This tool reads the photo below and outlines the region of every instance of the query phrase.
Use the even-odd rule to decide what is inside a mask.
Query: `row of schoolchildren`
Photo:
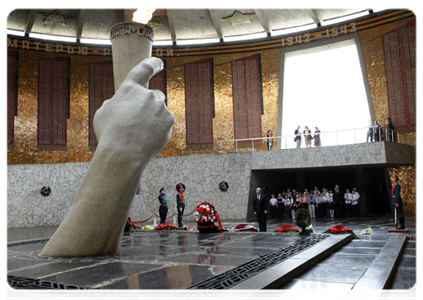
[[[273,193],[269,202],[270,212],[272,217],[282,220],[289,219],[295,220],[296,211],[300,208],[305,208],[309,210],[311,218],[335,218],[335,207],[338,214],[336,217],[359,217],[359,206],[358,204],[360,196],[356,188],[352,188],[352,194],[348,188],[343,196],[343,201],[339,203],[334,203],[334,191],[323,188],[321,193],[318,189],[318,187],[314,187],[314,191],[310,192],[306,189],[302,193],[293,189],[292,192],[288,189],[278,194],[277,199]]]

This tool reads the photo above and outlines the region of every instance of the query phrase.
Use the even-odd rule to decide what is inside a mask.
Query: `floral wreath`
[[[310,224],[310,214],[308,210],[309,209],[302,208],[300,209],[298,209],[296,213],[296,224],[304,231],[306,227],[308,227]]]
[[[225,181],[223,181],[219,183],[219,189],[224,192],[226,192],[228,190],[229,186],[227,182]]]
[[[187,228],[186,227],[182,228],[179,228],[172,224],[168,223],[164,223],[159,225],[154,229],[157,230],[187,230]]]
[[[125,231],[130,231],[132,229],[140,229],[142,228],[135,223],[131,221],[131,217],[129,216],[128,215],[127,221],[125,225]]]
[[[50,187],[46,186],[43,186],[40,192],[41,194],[41,195],[45,196],[49,196],[51,192],[51,191]]]
[[[199,204],[195,212],[194,217],[195,222],[200,223],[209,222],[213,223],[218,220],[217,219],[215,207],[209,202],[204,202],[200,204]]]
[[[274,231],[274,232],[278,232],[283,233],[281,232],[293,233],[300,232],[300,230],[294,226],[288,225],[282,225],[284,226],[280,226],[275,230]]]
[[[353,238],[354,239],[358,239],[358,238],[350,228],[346,226],[340,225],[336,225],[325,231],[324,233],[337,234],[351,234]]]

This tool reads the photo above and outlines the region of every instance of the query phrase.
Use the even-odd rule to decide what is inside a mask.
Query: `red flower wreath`
[[[178,229],[175,225],[168,223],[164,223],[159,225],[154,229],[157,230],[178,230]]]
[[[194,215],[194,218],[195,222],[200,223],[209,222],[213,223],[218,220],[217,219],[217,213],[214,206],[209,202],[203,202],[197,206],[197,209]]]
[[[294,226],[288,225],[284,225],[279,227],[273,232],[300,232],[300,230]]]
[[[345,226],[341,225],[337,225],[337,226],[332,227],[328,230],[332,233],[335,234],[344,234],[348,233],[352,234],[354,232],[351,229]]]

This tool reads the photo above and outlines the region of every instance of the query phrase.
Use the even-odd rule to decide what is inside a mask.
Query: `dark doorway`
[[[251,201],[257,187],[261,187],[270,200],[270,194],[276,194],[289,188],[298,190],[303,192],[306,187],[310,192],[316,185],[320,190],[324,187],[332,191],[337,183],[343,192],[347,189],[357,188],[361,196],[362,202],[360,208],[362,215],[371,214],[385,214],[390,212],[390,208],[387,184],[385,179],[385,175],[386,168],[380,167],[365,168],[360,166],[343,167],[318,168],[302,169],[270,170],[253,170],[251,174],[250,189],[250,195],[248,203],[248,218],[254,218]]]

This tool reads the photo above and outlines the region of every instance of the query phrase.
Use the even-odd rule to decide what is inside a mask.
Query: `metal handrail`
[[[320,132],[319,135],[322,136],[330,134],[336,134],[336,145],[339,145],[338,133],[349,132],[354,132],[354,143],[349,144],[357,144],[357,131],[361,130],[365,130],[369,131],[370,128],[374,128],[372,129],[373,135],[371,138],[375,141],[377,137],[374,129],[378,127],[378,136],[379,140],[377,141],[382,141],[382,133],[384,133],[383,138],[384,136],[385,141],[395,142],[399,143],[400,139],[399,132],[379,126],[371,126],[367,127],[358,128],[350,129],[345,129],[332,131]],[[223,143],[228,143],[235,142],[235,151],[238,152],[238,142],[244,142],[251,141],[251,145],[252,151],[255,151],[254,145],[254,141],[267,141],[270,137],[258,137],[254,138],[249,138],[235,139],[223,140],[219,141],[220,151],[223,152]],[[283,136],[275,136],[270,138],[273,140],[281,140],[281,144],[283,139],[285,140],[285,149],[288,149],[287,142],[287,138],[293,138],[297,135],[287,135]],[[301,133],[301,137],[304,135]],[[390,137],[389,139],[386,137]]]

